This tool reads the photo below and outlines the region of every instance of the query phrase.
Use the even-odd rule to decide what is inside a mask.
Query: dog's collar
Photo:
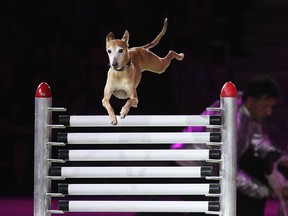
[[[127,63],[127,64],[122,67],[123,68],[117,69],[113,68],[113,70],[118,71],[123,71],[127,69],[131,64],[132,62],[131,58],[130,58]],[[111,67],[110,63],[109,66]]]

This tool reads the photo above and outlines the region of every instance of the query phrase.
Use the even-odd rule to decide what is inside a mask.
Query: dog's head
[[[129,62],[128,48],[129,46],[129,33],[126,29],[122,38],[123,39],[115,39],[114,33],[112,32],[109,33],[106,37],[106,49],[109,59],[110,66],[115,70],[118,71],[122,71]]]

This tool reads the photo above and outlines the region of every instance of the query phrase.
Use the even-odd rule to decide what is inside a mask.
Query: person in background
[[[270,172],[273,162],[280,157],[281,151],[274,145],[273,145],[265,128],[265,120],[271,116],[279,94],[277,84],[271,77],[264,75],[256,77],[249,82],[243,93],[243,103],[240,107],[237,116],[237,159],[238,163],[237,182],[237,215],[264,215],[266,198],[271,197],[273,194],[269,186],[265,175]]]
[[[277,83],[270,77],[266,75],[258,75],[248,82],[246,88],[244,89],[242,98],[237,99],[239,103],[237,114],[237,193],[237,216],[260,216],[264,215],[266,198],[273,196],[273,192],[270,187],[265,176],[271,172],[273,162],[277,160],[281,155],[281,151],[277,146],[273,145],[265,129],[265,120],[271,116],[273,108],[276,104],[279,93]],[[180,148],[199,148],[199,145],[177,143],[170,146],[175,149]],[[184,132],[201,131],[205,130],[205,127],[191,127],[184,128]],[[200,165],[193,162],[188,163],[183,161],[176,161],[179,165],[183,166]],[[216,101],[212,106],[219,107],[219,101]],[[201,114],[207,114],[207,110],[205,112]]]

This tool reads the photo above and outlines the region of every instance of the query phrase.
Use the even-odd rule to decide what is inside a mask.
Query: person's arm
[[[276,147],[272,145],[272,143],[267,134],[253,134],[252,140],[251,141],[255,154],[255,156],[262,158],[268,158],[272,156],[272,155],[276,157],[276,153],[280,152]],[[279,156],[275,159],[278,159],[280,156],[280,154],[277,154]]]

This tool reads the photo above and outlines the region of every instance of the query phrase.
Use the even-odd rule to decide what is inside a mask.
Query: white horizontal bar
[[[201,177],[201,167],[61,167],[61,176],[65,178],[158,178],[156,177],[162,178],[183,177],[181,178]]]
[[[69,212],[204,212],[208,211],[209,202],[205,201],[69,201]]]
[[[181,160],[185,161],[187,160],[192,161],[205,160],[209,160],[209,154],[210,150],[206,149],[196,150],[195,149],[191,150],[160,150],[155,150],[69,150],[69,161],[113,161],[117,160],[124,161],[150,161],[148,160],[155,161],[165,161],[169,160],[176,161]]]
[[[210,184],[68,184],[68,195],[205,195],[209,193]]]
[[[189,115],[191,116],[185,115],[152,115],[154,116],[149,115],[145,116],[146,115],[130,115],[124,119],[118,118],[118,122],[117,126],[123,127],[124,126],[166,126],[170,127],[175,126],[204,126],[209,125],[210,115]],[[107,127],[111,127],[109,115],[105,116],[70,116],[70,127],[91,127],[96,126]],[[115,127],[115,125],[112,126]]]
[[[160,133],[68,133],[67,138],[68,144],[109,144],[113,143],[124,144],[137,144],[158,143],[199,143],[203,143],[210,142],[210,132],[200,132],[190,133],[176,132],[164,133],[158,132]]]

